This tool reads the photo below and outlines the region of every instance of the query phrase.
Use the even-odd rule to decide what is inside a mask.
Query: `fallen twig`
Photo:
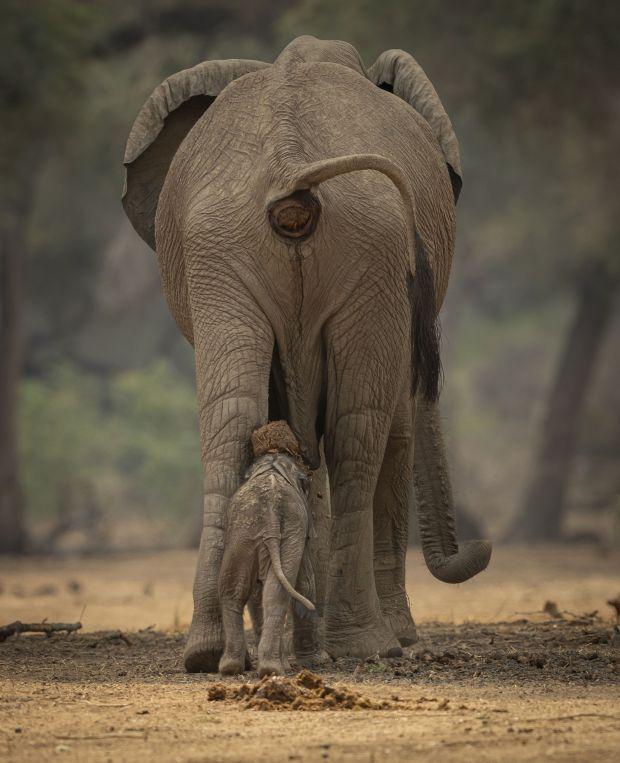
[[[86,704],[96,707],[107,708],[121,708],[128,707],[134,704],[133,702],[121,703],[101,703],[85,700]]]
[[[127,646],[131,646],[132,644],[131,640],[120,630],[115,630],[105,634],[101,636],[99,640],[106,640],[115,641],[119,640],[126,644]]]
[[[620,716],[593,712],[585,712],[583,713],[578,713],[567,715],[551,717],[543,717],[519,719],[517,722],[522,723],[527,723],[540,721],[544,722],[549,721],[557,721],[572,720],[589,717],[613,720],[620,720]]]
[[[527,611],[517,611],[513,613],[516,615],[548,615],[552,619],[546,622],[551,622],[565,619],[566,614],[574,620],[568,622],[575,624],[587,624],[592,621],[600,619],[598,615],[598,609],[588,613],[578,614],[565,610],[560,610],[554,601],[547,601],[541,610]]]
[[[19,621],[14,622],[0,627],[0,642],[4,641],[12,635],[19,635],[23,633],[44,633],[49,637],[52,633],[59,632],[64,632],[68,633],[77,631],[82,628],[81,622],[69,623],[50,623],[46,622],[36,623],[23,623]]]
[[[54,735],[55,739],[63,741],[85,741],[96,740],[119,739],[141,739],[145,737],[144,732],[136,732],[134,733],[114,733],[98,735],[85,735],[81,736],[75,735]]]

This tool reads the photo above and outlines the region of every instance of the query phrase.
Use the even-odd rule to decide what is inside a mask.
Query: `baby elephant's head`
[[[307,497],[310,489],[309,473],[301,458],[299,444],[294,434],[285,420],[270,422],[255,430],[251,437],[251,445],[253,462],[245,474],[246,481],[256,475],[264,473],[270,469],[281,476],[292,486],[297,488],[303,496]]]
[[[279,453],[268,453],[257,458],[246,471],[244,477],[246,484],[255,482],[269,474],[282,480],[297,492],[300,498],[307,499],[310,489],[310,481],[308,471],[303,464],[287,454],[278,452]]]

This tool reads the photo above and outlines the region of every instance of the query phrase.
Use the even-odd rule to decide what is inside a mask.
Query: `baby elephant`
[[[226,519],[225,549],[219,580],[219,591],[225,635],[225,648],[218,667],[223,675],[243,672],[246,662],[246,648],[243,623],[243,611],[258,581],[262,581],[262,619],[255,609],[252,615],[258,639],[258,676],[284,673],[282,641],[290,596],[296,600],[293,609],[294,628],[304,628],[304,620],[313,615],[315,607],[308,597],[314,598],[314,578],[306,544],[309,535],[308,478],[305,471],[292,456],[281,452],[268,452],[255,460],[246,473],[246,479],[231,499]],[[299,584],[304,593],[299,593],[293,586]]]

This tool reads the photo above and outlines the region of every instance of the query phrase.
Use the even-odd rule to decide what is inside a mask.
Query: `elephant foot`
[[[259,678],[272,675],[284,675],[285,669],[281,661],[277,659],[261,659],[258,664],[258,674]]]
[[[331,658],[346,657],[354,657],[362,659],[378,654],[382,657],[400,657],[403,653],[398,640],[392,630],[379,618],[378,621],[367,626],[341,627],[328,627],[326,634],[326,649]]]
[[[416,627],[410,611],[409,604],[405,593],[388,599],[381,598],[380,601],[383,616],[387,624],[395,635],[402,647],[410,646],[418,641],[418,637]]]
[[[214,673],[218,672],[219,665],[223,650],[223,635],[221,621],[217,620],[207,624],[192,622],[183,656],[185,668],[188,673],[197,673],[201,672]]]
[[[233,655],[224,653],[219,662],[219,672],[223,675],[237,675],[243,673],[247,665],[247,660],[245,655]]]
[[[296,654],[295,659],[295,664],[300,667],[306,668],[311,670],[323,668],[327,666],[332,665],[333,661],[329,654],[324,649],[319,651],[308,654]]]
[[[396,635],[401,646],[403,647],[407,647],[411,646],[417,642],[418,640],[417,630],[413,621],[410,628],[406,630],[399,631]]]

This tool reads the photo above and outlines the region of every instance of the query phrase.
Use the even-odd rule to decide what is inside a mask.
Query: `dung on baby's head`
[[[268,453],[284,453],[288,454],[297,460],[301,460],[300,448],[297,440],[287,422],[283,420],[269,422],[254,431],[251,436],[252,456],[256,459]]]

